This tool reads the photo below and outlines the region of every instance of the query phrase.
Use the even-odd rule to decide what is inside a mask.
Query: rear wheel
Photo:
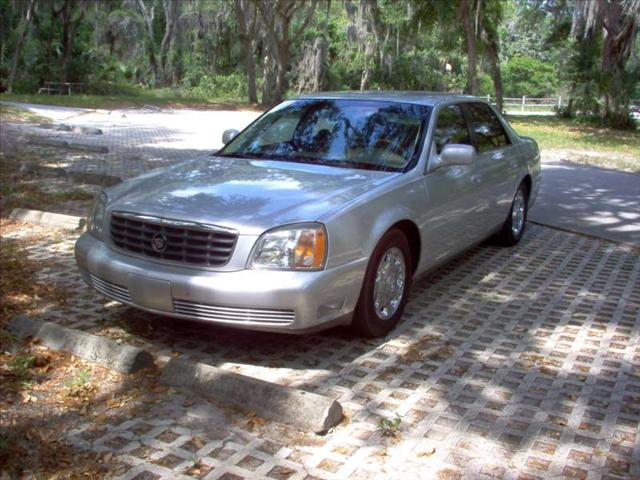
[[[376,247],[369,262],[359,300],[354,313],[353,326],[359,333],[368,336],[377,337],[386,335],[399,321],[402,315],[407,298],[412,276],[412,260],[408,240],[402,232],[394,229],[386,233]]]
[[[518,244],[523,235],[525,229],[528,210],[528,190],[524,183],[519,186],[513,199],[511,209],[507,218],[502,228],[497,237],[500,244],[507,246],[513,246]]]

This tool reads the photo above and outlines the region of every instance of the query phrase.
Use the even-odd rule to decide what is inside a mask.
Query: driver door
[[[476,241],[478,227],[477,210],[478,193],[475,173],[476,165],[457,165],[436,167],[438,157],[446,144],[459,144],[472,145],[465,115],[460,105],[454,104],[442,108],[439,112],[433,133],[427,172],[424,177],[426,197],[426,206],[421,224],[422,237],[425,241],[424,267],[429,268],[440,263],[471,245]]]

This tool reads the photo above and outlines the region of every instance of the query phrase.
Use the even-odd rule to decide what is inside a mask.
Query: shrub
[[[516,97],[524,95],[532,97],[544,97],[554,94],[557,86],[558,80],[553,68],[550,64],[544,62],[527,56],[516,56],[504,63],[502,73],[505,97]]]

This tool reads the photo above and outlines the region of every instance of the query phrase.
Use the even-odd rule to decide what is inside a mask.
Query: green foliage
[[[21,378],[27,376],[30,369],[34,366],[35,362],[35,356],[31,355],[19,355],[14,358],[11,363],[11,368],[13,373],[17,376]]]
[[[78,372],[77,376],[73,377],[69,379],[65,380],[64,385],[69,389],[73,389],[87,385],[89,383],[91,371],[87,368],[84,368]]]
[[[483,72],[478,76],[479,92],[480,96],[485,96],[489,95],[493,96],[495,93],[494,88],[493,81],[489,74]]]
[[[399,427],[401,423],[401,418],[397,415],[394,419],[381,418],[379,422],[379,427],[381,431],[383,436],[397,438],[399,431]]]
[[[505,88],[505,96],[510,97],[518,97],[524,95],[531,97],[542,97],[551,96],[555,94],[558,82],[554,70],[553,66],[546,62],[527,56],[517,56],[504,63],[502,71]]]
[[[460,0],[445,2],[409,0],[363,0],[319,2],[309,22],[303,25],[310,0],[299,0],[297,13],[290,18],[287,42],[279,44],[269,33],[269,19],[256,6],[274,5],[280,0],[252,0],[245,2],[249,18],[257,18],[248,52],[241,36],[234,1],[191,0],[172,3],[159,0],[112,0],[105,2],[71,0],[73,15],[64,17],[61,0],[38,1],[32,22],[25,21],[29,1],[0,0],[0,85],[6,87],[15,57],[18,61],[17,77],[13,85],[13,93],[35,94],[44,82],[66,81],[83,83],[86,96],[57,100],[71,104],[111,104],[124,103],[187,103],[221,101],[238,103],[248,92],[246,58],[255,66],[256,90],[268,96],[262,87],[273,85],[275,76],[290,96],[315,84],[326,90],[397,89],[462,92],[468,85],[466,42],[460,19]],[[473,10],[477,31],[477,78],[480,96],[494,95],[494,69],[500,62],[504,96],[541,97],[559,95],[573,99],[563,115],[591,115],[621,125],[624,117],[607,118],[605,94],[612,98],[615,110],[630,99],[640,97],[640,41],[636,43],[625,70],[613,76],[602,75],[602,28],[587,42],[573,39],[572,26],[579,3],[569,0],[528,0],[482,1],[470,0],[466,6]],[[316,66],[314,45],[321,39],[328,45],[326,56]],[[310,82],[315,70],[322,70],[322,84]],[[168,5],[178,5],[175,17],[163,8]],[[23,30],[25,35],[19,56],[15,55]],[[154,13],[152,20],[141,5]],[[278,66],[280,53],[285,60]],[[284,32],[276,28],[276,37]]]
[[[4,434],[0,434],[0,450],[2,450],[6,449],[10,446],[10,442],[9,437]]]
[[[246,89],[246,81],[243,75],[239,73],[231,73],[227,75],[212,75],[202,69],[196,69],[194,68],[186,73],[181,86],[178,89],[183,95],[187,96],[206,97],[224,99],[233,99],[242,98]]]
[[[28,354],[30,355],[16,355],[10,364],[11,371],[15,376],[19,383],[30,389],[32,384],[31,379],[31,370],[35,365],[36,360],[35,356]]]

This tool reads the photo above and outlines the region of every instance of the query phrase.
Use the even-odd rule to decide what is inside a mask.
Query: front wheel
[[[402,315],[407,298],[412,276],[412,260],[408,240],[402,232],[394,229],[386,233],[376,247],[369,262],[360,296],[354,314],[352,326],[360,333],[367,336],[376,337],[384,336],[395,327]]]
[[[498,235],[498,239],[499,243],[505,246],[513,246],[519,243],[523,235],[526,224],[528,209],[528,191],[524,183],[519,186],[513,199],[511,209],[507,218],[501,230]]]

